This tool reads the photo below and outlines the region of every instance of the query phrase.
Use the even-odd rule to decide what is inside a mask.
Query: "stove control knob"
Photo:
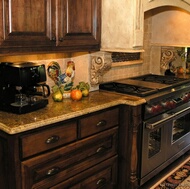
[[[168,101],[164,101],[161,103],[164,108],[166,109],[170,109],[175,107],[175,102],[172,100],[166,100]]]
[[[170,101],[163,101],[162,104],[165,109],[170,109]]]
[[[163,109],[162,105],[158,104],[157,103],[156,108],[157,113],[162,111]]]
[[[154,114],[158,113],[162,111],[162,106],[158,104],[156,105],[150,105],[146,107],[146,111],[150,114]]]
[[[168,101],[162,101],[161,103],[164,108],[168,109],[169,108],[169,104]]]
[[[182,98],[183,102],[188,102],[190,98],[190,93],[185,94]]]
[[[182,98],[183,102],[187,102],[189,99],[188,94],[185,94]]]
[[[176,107],[176,102],[175,102],[172,100],[171,99],[169,103],[170,105],[171,110],[172,109]]]
[[[147,108],[146,109],[147,113],[152,114],[153,114],[155,110],[154,111],[154,106],[150,105],[149,105],[145,107]]]

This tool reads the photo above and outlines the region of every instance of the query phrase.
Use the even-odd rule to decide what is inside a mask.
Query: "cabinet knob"
[[[56,37],[54,37],[56,36],[52,37],[51,41],[55,41],[54,42],[56,41]]]
[[[51,176],[56,174],[60,172],[60,168],[58,167],[54,167],[50,169],[46,172],[47,177],[48,176]]]
[[[101,127],[106,125],[107,124],[106,120],[103,120],[99,121],[96,125],[97,127]]]
[[[106,183],[106,178],[101,178],[97,181],[96,185],[97,183],[98,186],[103,185]]]
[[[56,142],[59,141],[60,137],[56,135],[54,135],[50,137],[46,140],[46,144],[51,144]]]
[[[63,42],[63,37],[60,37],[59,40],[61,42]]]

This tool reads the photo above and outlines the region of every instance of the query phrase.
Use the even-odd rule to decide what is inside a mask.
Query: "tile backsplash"
[[[79,81],[83,81],[88,82],[90,83],[90,79],[91,59],[91,53],[85,52],[81,53],[70,53],[44,54],[29,55],[9,56],[4,56],[0,57],[0,62],[13,62],[28,61],[45,64],[46,68],[46,70],[48,65],[51,61],[55,61],[58,62],[60,66],[62,71],[64,72],[66,68],[67,62],[71,60],[74,61],[75,65],[75,69],[74,85],[77,85]],[[120,79],[128,77],[134,76],[145,73],[149,72],[147,71],[149,70],[143,68],[146,67],[146,64],[142,64],[140,65],[133,65],[118,67],[114,67],[107,71],[103,77],[104,82],[116,79]],[[54,84],[54,83],[47,75],[47,83],[51,88]],[[91,91],[99,89],[98,88],[98,86],[91,86]]]
[[[75,70],[74,85],[77,85],[79,81],[83,81],[91,83],[90,82],[90,77],[89,73],[91,58],[90,53],[88,53],[84,52],[84,53],[65,53],[45,54],[28,55],[10,56],[1,56],[0,58],[0,62],[24,62],[29,61],[31,62],[45,64],[46,68],[46,70],[48,65],[51,61],[55,61],[58,62],[61,68],[62,73],[63,72],[66,70],[67,62],[71,60],[74,61],[75,65]],[[47,73],[47,83],[51,88],[54,84],[54,83]],[[92,90],[96,90],[98,89],[95,85],[95,87],[91,87],[91,92]]]

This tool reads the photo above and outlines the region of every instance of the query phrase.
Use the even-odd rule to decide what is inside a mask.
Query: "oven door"
[[[169,150],[167,150],[167,157],[168,159],[176,156],[180,157],[179,156],[185,153],[183,152],[189,150],[190,146],[190,109],[188,106],[187,108],[183,108],[183,109],[177,112],[173,112],[175,113],[175,116],[173,120],[172,121],[172,127],[169,128],[169,133],[173,133],[172,134],[167,136],[168,141],[167,142],[168,146],[167,144]]]
[[[154,176],[168,165],[173,161],[182,155],[189,148],[190,140],[190,131],[189,127],[190,121],[190,106],[182,106],[169,112],[160,115],[143,122],[142,150],[141,163],[141,184],[142,184]]]
[[[168,148],[167,147],[167,137],[166,133],[168,133],[168,127],[172,126],[173,120],[173,116],[172,116],[167,119],[163,119],[164,115],[160,116],[158,116],[143,123],[143,128],[142,145],[141,174],[141,178],[144,178],[141,180],[142,184],[151,178],[153,175],[151,172],[157,168],[157,167],[165,162],[167,157],[167,153],[166,152]],[[163,121],[160,120],[165,120]]]

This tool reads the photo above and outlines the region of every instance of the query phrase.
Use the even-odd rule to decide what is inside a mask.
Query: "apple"
[[[184,72],[184,68],[183,67],[179,67],[177,70],[178,75],[179,74],[183,74]]]
[[[71,92],[70,96],[72,100],[73,100],[77,101],[82,99],[82,94],[81,90],[77,89],[73,89]]]

